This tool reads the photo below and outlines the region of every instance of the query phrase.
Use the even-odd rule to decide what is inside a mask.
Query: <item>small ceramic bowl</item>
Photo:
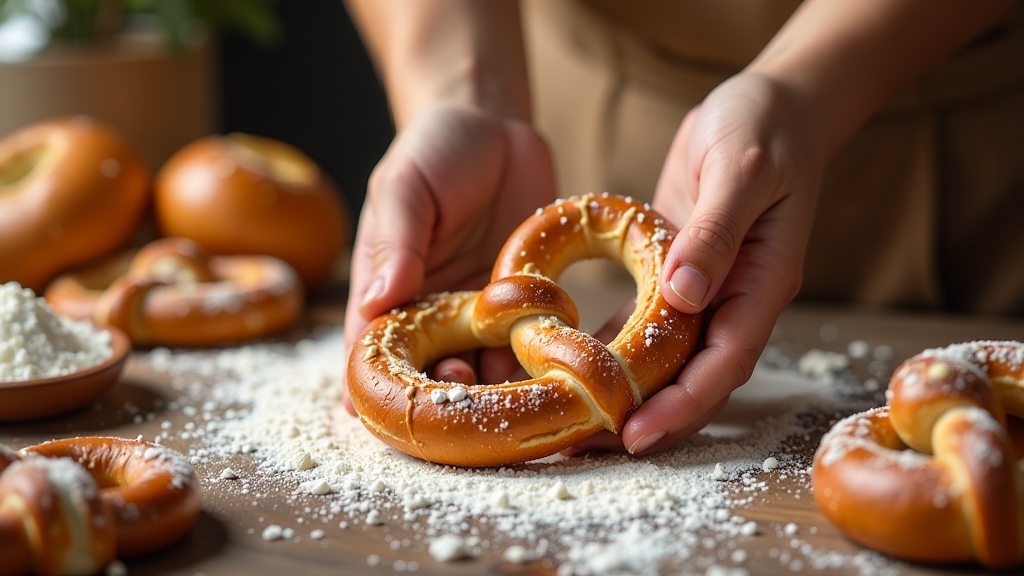
[[[131,343],[124,332],[115,328],[103,327],[111,333],[112,356],[102,363],[75,373],[58,377],[20,381],[0,381],[0,422],[24,421],[51,416],[85,406],[117,382],[131,350]]]

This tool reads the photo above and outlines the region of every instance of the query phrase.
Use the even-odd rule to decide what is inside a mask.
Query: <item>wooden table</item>
[[[555,574],[557,566],[540,560],[519,566],[502,560],[499,550],[486,550],[476,559],[444,563],[436,562],[421,545],[394,552],[387,542],[415,535],[412,527],[391,525],[385,531],[363,528],[346,530],[344,537],[303,541],[286,545],[264,541],[253,528],[292,517],[266,497],[255,505],[243,495],[222,488],[209,476],[224,466],[204,466],[200,470],[204,491],[204,512],[197,526],[181,541],[154,556],[126,561],[131,576],[150,574],[226,575],[243,574],[388,574],[396,571],[395,561],[401,559],[400,569],[415,568],[417,574]],[[858,340],[891,345],[895,363],[927,347],[974,339],[1024,339],[1024,323],[988,318],[880,314],[823,308],[793,307],[781,317],[772,340],[792,346],[844,351],[849,341]],[[136,351],[120,383],[87,409],[60,417],[25,424],[0,424],[0,442],[17,448],[53,438],[78,435],[155,436],[163,420],[176,418],[173,413],[137,422],[125,408],[161,413],[162,399],[175,397],[166,378],[144,368]],[[788,496],[783,480],[769,494],[743,513],[763,526],[782,526],[792,521],[802,527],[801,542],[819,549],[853,555],[859,549],[829,525],[806,493],[799,500]],[[576,274],[573,268],[564,282],[583,310],[584,326],[592,329],[610,313],[607,302],[630,292],[632,286],[617,276],[591,270]],[[776,552],[792,547],[792,537],[768,528],[748,550],[751,558],[742,565],[751,574],[777,574],[793,570],[781,567]],[[320,297],[311,304],[306,324],[339,324],[343,319],[341,298]],[[914,574],[975,573],[976,567],[938,568],[892,562],[884,566],[893,573]],[[857,569],[817,570],[805,565],[803,573],[857,573]],[[807,462],[819,439],[817,435],[805,445]],[[684,566],[683,571],[704,573],[704,567]],[[381,558],[378,566],[367,565],[370,554]],[[171,447],[187,450],[187,442],[179,442]]]

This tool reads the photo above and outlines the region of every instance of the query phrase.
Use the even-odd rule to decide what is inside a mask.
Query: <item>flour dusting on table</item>
[[[403,559],[394,561],[394,571],[415,572],[426,558],[473,562],[472,557],[486,553],[513,563],[540,562],[561,576],[665,573],[748,574],[752,555],[746,547],[764,534],[778,534],[786,544],[758,554],[757,562],[789,571],[852,569],[864,574],[897,573],[899,565],[870,551],[844,553],[816,548],[803,538],[817,529],[745,517],[745,508],[754,507],[775,490],[788,490],[788,497],[809,499],[810,460],[805,446],[814,440],[807,426],[826,427],[836,414],[862,408],[874,400],[850,394],[850,387],[865,391],[864,382],[841,376],[846,366],[817,351],[802,354],[801,366],[784,350],[769,348],[751,381],[737,392],[713,424],[672,451],[637,458],[618,454],[595,454],[572,458],[555,456],[527,464],[493,469],[462,469],[420,461],[385,446],[340,409],[341,377],[345,365],[341,330],[331,328],[295,345],[257,345],[221,351],[177,352],[157,348],[142,358],[152,369],[168,373],[180,396],[170,405],[190,419],[183,427],[165,426],[155,441],[190,440],[190,456],[207,489],[245,494],[257,506],[276,500],[295,513],[289,526],[252,526],[253,539],[287,540],[343,538],[346,530],[377,531]],[[370,554],[366,563],[380,565],[381,556]]]

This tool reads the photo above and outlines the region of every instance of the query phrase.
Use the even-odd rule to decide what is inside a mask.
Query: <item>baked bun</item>
[[[296,148],[281,141],[240,133],[210,135],[189,144],[170,158],[157,175],[155,190],[155,218],[161,235],[192,239],[214,255],[267,255],[277,257],[294,267],[308,288],[318,288],[327,281],[342,250],[348,241],[351,225],[340,192],[330,178],[312,159]]]
[[[90,117],[77,116],[44,121],[25,128],[0,141],[0,283],[13,280],[39,293],[52,278],[63,270],[80,265],[117,250],[127,243],[137,229],[147,202],[151,180],[149,172],[141,159],[120,136],[110,128]]]

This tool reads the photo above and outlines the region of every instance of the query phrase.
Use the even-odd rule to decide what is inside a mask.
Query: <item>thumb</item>
[[[426,267],[426,252],[432,241],[432,236],[437,216],[430,190],[421,173],[410,163],[403,163],[396,169],[385,168],[373,174],[368,190],[368,203],[363,216],[353,258],[352,296],[359,314],[366,319],[375,317],[415,297],[423,284]]]
[[[661,202],[681,203],[697,198],[693,208],[673,242],[665,260],[662,278],[662,293],[668,303],[683,313],[696,313],[706,308],[727,278],[748,233],[755,222],[769,207],[769,203],[777,186],[766,151],[760,148],[745,147],[735,153],[730,147],[718,146],[698,157],[694,171],[687,170],[684,153],[676,150],[677,146],[685,148],[685,143],[674,143],[657,189]],[[685,136],[681,130],[678,140]]]
[[[413,298],[423,284],[425,267],[425,250],[429,246],[436,214],[426,184],[416,169],[393,169],[384,164],[377,168],[371,176],[366,200],[360,217],[352,256],[349,293],[346,307],[344,327],[345,350],[349,352],[371,319]],[[355,414],[347,390],[348,386],[347,377],[343,377],[343,403],[350,414]]]

